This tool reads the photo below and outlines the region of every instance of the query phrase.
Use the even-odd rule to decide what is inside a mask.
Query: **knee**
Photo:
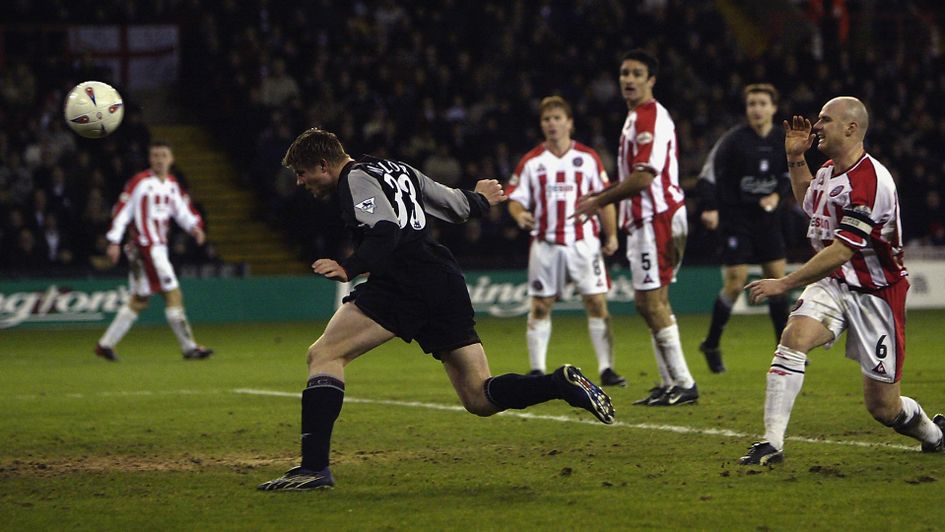
[[[808,352],[815,347],[826,343],[816,335],[820,331],[810,331],[809,329],[799,325],[794,321],[789,321],[782,334],[780,340],[780,344],[792,349],[804,352]]]
[[[635,297],[635,304],[638,311],[649,321],[658,318],[663,312],[664,305],[659,299],[647,297]]]
[[[470,402],[464,401],[463,405],[467,412],[468,412],[479,417],[488,417],[496,413],[496,409],[485,401],[474,401]]]
[[[139,313],[147,308],[149,299],[146,297],[133,296],[128,303],[129,308],[135,312]]]
[[[320,365],[333,360],[333,350],[326,348],[323,344],[316,342],[309,347],[307,353],[307,363],[309,367]]]
[[[596,318],[607,318],[608,314],[607,303],[605,297],[595,297],[589,298],[585,301],[585,306],[588,316]]]
[[[486,396],[483,386],[481,385],[472,389],[465,389],[460,391],[459,396],[463,406],[468,413],[481,417],[487,417],[493,415],[499,411],[490,400]]]
[[[538,320],[543,320],[548,318],[551,312],[553,306],[553,302],[540,299],[533,299],[531,310],[531,318]]]

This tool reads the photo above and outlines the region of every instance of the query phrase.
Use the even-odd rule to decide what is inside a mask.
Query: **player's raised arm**
[[[462,190],[449,187],[435,181],[418,170],[414,169],[418,177],[424,200],[424,211],[442,220],[453,223],[462,223],[471,218],[483,216],[491,206],[507,199],[498,180],[481,180],[477,182],[475,191]]]
[[[811,147],[815,136],[812,132],[812,126],[810,120],[798,115],[794,115],[791,121],[785,120],[783,124],[785,135],[785,148],[792,187],[796,200],[802,204],[807,191],[813,178],[804,156],[805,152]]]

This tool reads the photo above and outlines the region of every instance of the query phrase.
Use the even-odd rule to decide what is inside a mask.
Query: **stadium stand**
[[[22,1],[11,4],[13,19],[29,23],[65,22],[178,23],[181,33],[181,81],[177,100],[227,148],[240,171],[241,186],[250,187],[259,199],[258,212],[302,261],[343,254],[347,243],[333,220],[331,206],[313,210],[313,199],[297,189],[279,161],[289,141],[304,128],[318,125],[338,132],[351,152],[403,158],[458,186],[471,186],[475,177],[507,178],[517,157],[541,141],[535,107],[542,96],[558,92],[574,104],[576,138],[598,150],[612,171],[615,141],[626,112],[615,83],[617,59],[625,49],[641,46],[657,53],[664,65],[656,90],[677,122],[682,176],[690,187],[712,142],[742,116],[740,90],[747,82],[773,82],[784,95],[779,111],[815,116],[827,96],[856,94],[875,110],[868,146],[898,178],[905,234],[911,246],[945,246],[944,163],[939,145],[945,131],[945,68],[941,39],[943,12],[932,0],[907,2],[905,8],[888,3],[848,2],[825,12],[822,2],[670,1],[484,2],[315,2],[302,5],[263,1],[201,3],[183,0],[151,3],[117,3],[82,13],[81,3],[53,2],[55,10]],[[3,224],[0,259],[4,272],[47,270],[91,273],[103,271],[101,233],[121,182],[142,163],[149,130],[133,108],[117,134],[99,143],[76,138],[63,128],[58,113],[64,91],[78,79],[110,78],[82,58],[50,58],[48,40],[38,39],[46,62],[35,62],[9,45],[1,58],[0,203]],[[498,208],[488,219],[464,227],[438,226],[439,238],[456,252],[465,267],[521,267],[526,261],[527,239]],[[703,231],[692,208],[689,263],[717,261],[716,235]],[[784,209],[793,259],[807,254],[803,215],[794,207]],[[174,259],[195,262],[220,260],[210,252],[187,248]]]

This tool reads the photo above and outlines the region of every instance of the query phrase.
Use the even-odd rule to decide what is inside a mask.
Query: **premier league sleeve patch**
[[[356,204],[355,207],[360,210],[369,214],[374,214],[376,206],[375,201],[375,197],[371,197]]]

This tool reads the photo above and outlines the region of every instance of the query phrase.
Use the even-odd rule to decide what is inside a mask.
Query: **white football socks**
[[[183,308],[174,306],[176,307],[165,307],[165,313],[167,321],[176,336],[183,353],[193,350],[196,346],[191,329]]]
[[[529,316],[527,322],[527,332],[526,334],[530,366],[532,370],[536,370],[546,371],[546,362],[548,345],[550,340],[552,329],[551,318],[539,319],[535,319]]]
[[[673,386],[673,380],[670,374],[667,366],[661,353],[654,334],[651,331],[651,344],[657,364],[657,368],[660,376],[660,388],[668,388]]]
[[[778,344],[767,377],[766,394],[764,411],[765,439],[775,448],[781,450],[784,445],[784,437],[794,402],[802,387],[805,374],[805,369],[807,357],[805,353]]]
[[[893,427],[897,432],[917,439],[925,443],[935,444],[939,442],[942,437],[942,433],[938,426],[934,424],[921,407],[914,399],[904,396],[900,397],[902,406],[902,410]]]
[[[613,343],[612,336],[609,325],[609,318],[588,317],[588,328],[589,334],[596,356],[598,363],[598,373],[602,373],[606,369],[613,367]]]
[[[111,323],[99,341],[99,344],[104,347],[114,348],[118,343],[130,329],[138,318],[138,314],[134,311],[126,304],[119,309]]]
[[[659,366],[661,358],[671,384],[685,388],[691,388],[695,383],[688,368],[681,345],[678,326],[675,322],[671,325],[651,334],[654,346],[654,353]],[[664,386],[666,380],[664,376]]]

